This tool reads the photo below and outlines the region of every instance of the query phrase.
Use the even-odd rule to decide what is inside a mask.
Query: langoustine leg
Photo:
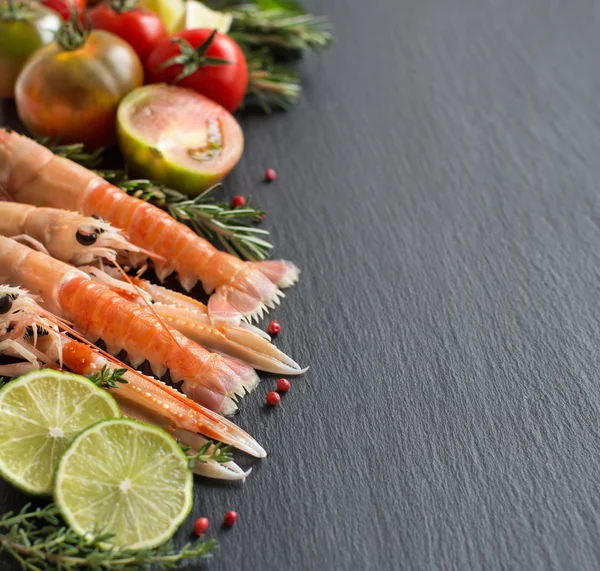
[[[88,216],[97,215],[126,231],[133,243],[160,256],[154,262],[157,274],[162,280],[175,270],[183,287],[189,291],[199,280],[207,293],[213,293],[208,304],[209,313],[215,318],[237,323],[242,316],[248,319],[261,318],[264,312],[278,303],[283,295],[279,288],[288,287],[297,281],[299,271],[296,266],[283,260],[252,263],[245,262],[227,253],[219,251],[208,242],[158,208],[127,194],[87,169],[53,153],[29,138],[0,129],[0,189],[14,200],[34,205],[70,209],[74,208]]]

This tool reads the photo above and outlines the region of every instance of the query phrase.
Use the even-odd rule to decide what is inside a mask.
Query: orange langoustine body
[[[183,380],[182,391],[195,401],[222,414],[232,414],[237,410],[236,398],[252,390],[258,382],[258,377],[252,368],[236,360],[209,352],[166,325],[154,314],[127,300],[100,284],[93,282],[86,273],[8,238],[0,237],[0,282],[22,287],[41,297],[46,310],[70,322],[92,342],[102,337],[109,352],[115,354],[123,349],[127,351],[129,360],[135,368],[147,358],[155,375],[161,377],[168,369],[174,382]]]
[[[125,278],[119,271],[103,264],[104,259],[112,263],[118,259],[130,266],[137,259],[146,259],[146,254],[128,241],[122,231],[105,222],[66,210],[33,206],[10,201],[0,201],[0,235],[30,244],[61,261],[80,267],[96,281],[105,285],[120,295],[146,309],[150,303],[155,314],[166,323],[206,349],[224,354],[239,360],[254,368],[278,374],[293,375],[301,374],[306,370],[272,344],[268,335],[248,323],[233,325],[213,320],[208,314],[205,305],[191,298],[138,278],[130,277]],[[102,264],[104,271],[87,264]]]
[[[127,194],[91,171],[67,159],[55,155],[45,147],[26,137],[0,129],[0,191],[14,200],[34,205],[77,210],[87,216],[97,215],[126,232],[133,244],[157,254],[161,258],[153,260],[157,275],[162,280],[175,270],[183,287],[188,291],[200,280],[207,293],[213,293],[208,304],[209,314],[216,319],[238,323],[241,318],[250,319],[263,316],[264,311],[278,303],[283,295],[279,288],[288,287],[297,281],[299,270],[291,263],[283,260],[249,263],[220,251],[162,210]]]

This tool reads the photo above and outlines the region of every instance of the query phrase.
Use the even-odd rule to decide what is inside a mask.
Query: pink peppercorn
[[[224,524],[229,527],[233,526],[234,525],[236,521],[238,516],[237,512],[230,510],[231,511],[227,511],[224,517]]]
[[[277,178],[277,172],[272,168],[268,168],[265,172],[265,178],[266,182],[272,182],[276,180]]]
[[[272,391],[267,394],[266,401],[268,405],[272,406],[276,406],[280,401],[280,395],[276,392]]]
[[[270,335],[276,335],[281,332],[281,327],[279,323],[275,320],[274,320],[269,323],[267,330]]]
[[[289,381],[286,378],[282,378],[278,380],[277,385],[277,390],[281,392],[286,392],[290,389],[291,385]]]
[[[241,207],[245,206],[246,202],[246,200],[243,196],[237,195],[236,194],[231,201],[231,207],[234,208]]]
[[[198,537],[202,536],[207,530],[209,526],[209,519],[205,517],[202,517],[197,519],[194,524],[194,531]]]

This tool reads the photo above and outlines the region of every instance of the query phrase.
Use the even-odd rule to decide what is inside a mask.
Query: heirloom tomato
[[[72,10],[75,9],[82,17],[86,8],[86,0],[41,0],[41,3],[48,8],[53,10],[58,13],[61,17],[65,21],[70,19]]]
[[[114,143],[116,113],[119,102],[127,93],[143,84],[143,67],[135,51],[121,38],[101,30],[88,33],[80,28],[76,36],[59,34],[56,41],[40,50],[29,60],[18,78],[15,90],[17,111],[22,122],[35,136],[46,136],[65,143],[82,142],[86,147],[93,149]]]

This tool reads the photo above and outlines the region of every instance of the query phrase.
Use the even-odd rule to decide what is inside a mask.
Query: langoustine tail
[[[284,260],[265,260],[251,264],[274,284],[280,288],[288,288],[298,282],[300,272],[299,268],[291,262]]]

